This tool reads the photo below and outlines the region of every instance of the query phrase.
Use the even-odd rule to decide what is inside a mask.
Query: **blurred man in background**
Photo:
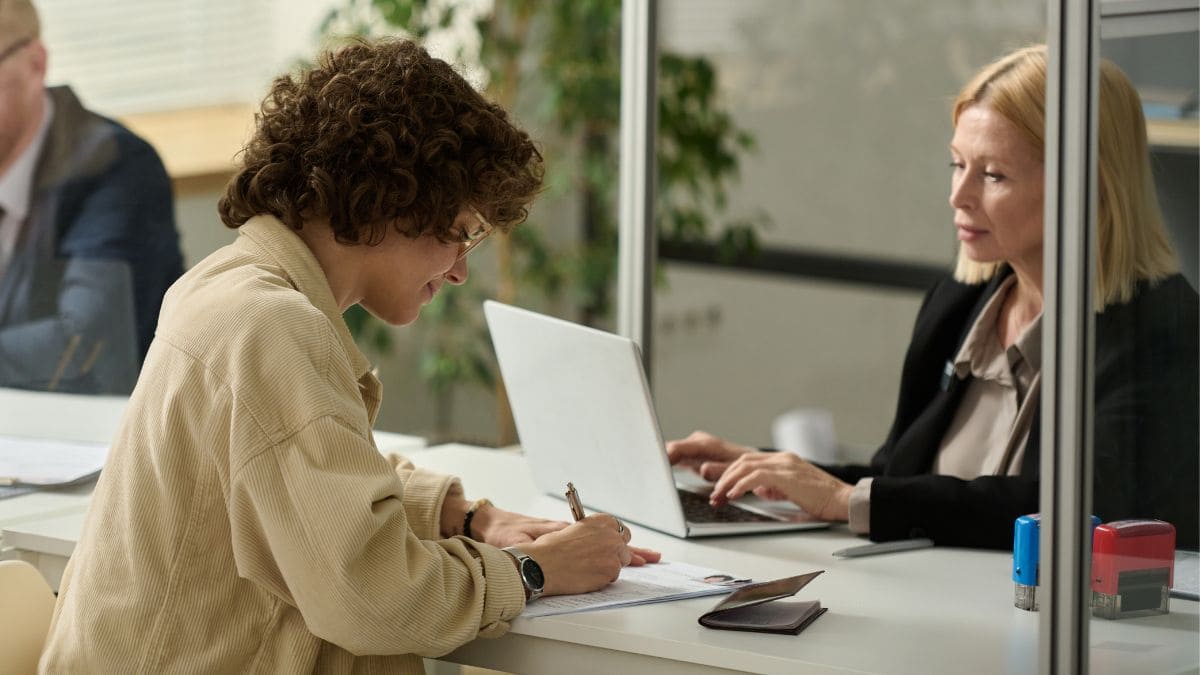
[[[0,386],[85,393],[129,393],[153,335],[164,291],[182,274],[182,258],[174,222],[171,185],[162,163],[151,146],[117,123],[86,110],[68,87],[46,88],[47,50],[41,40],[39,16],[29,0],[0,0]]]

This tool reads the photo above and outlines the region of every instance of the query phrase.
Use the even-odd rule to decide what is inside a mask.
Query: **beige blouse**
[[[1001,307],[1017,281],[1015,275],[1010,275],[997,289],[973,324],[953,362],[954,375],[961,380],[970,378],[950,425],[942,439],[934,466],[934,473],[969,480],[984,475],[1017,475],[1019,471],[1039,398],[1041,357],[1041,315],[1037,317],[1006,350],[1001,343],[997,328]],[[869,534],[871,478],[864,478],[857,483],[850,497],[849,528],[856,533]]]
[[[192,268],[167,294],[154,341],[96,489],[81,539],[65,571],[41,670],[56,673],[422,673],[421,656],[443,655],[477,636],[499,636],[524,606],[523,588],[508,554],[462,537],[439,540],[440,509],[447,492],[458,489],[457,479],[417,469],[399,457],[383,458],[375,448],[371,432],[380,401],[380,385],[351,338],[317,260],[295,233],[273,217],[256,217],[241,227],[238,239]]]
[[[1017,282],[1015,275],[1010,275],[991,298],[969,332],[954,362],[955,376],[962,381],[971,377],[951,423],[942,440],[934,470],[937,474],[954,476],[967,480],[983,475],[1018,475],[1038,396],[1027,395],[1040,383],[1041,315],[1037,317],[1006,350],[1001,343],[997,328],[1001,306]]]

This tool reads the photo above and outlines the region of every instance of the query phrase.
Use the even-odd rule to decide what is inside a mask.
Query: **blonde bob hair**
[[[1098,181],[1099,197],[1098,222],[1098,249],[1094,302],[1097,312],[1111,304],[1125,303],[1133,297],[1138,281],[1156,282],[1178,271],[1178,262],[1164,230],[1150,166],[1145,122],[1138,94],[1124,73],[1112,63],[1102,59],[1100,72],[1099,151]],[[1017,127],[1040,153],[1044,153],[1045,141],[1046,46],[1038,45],[1019,49],[983,68],[959,93],[952,107],[952,121],[956,124],[961,114],[972,105],[985,105]],[[989,280],[1003,263],[979,263],[968,258],[960,245],[954,277],[960,282],[976,284]]]

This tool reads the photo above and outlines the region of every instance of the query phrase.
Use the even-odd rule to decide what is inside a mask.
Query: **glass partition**
[[[732,126],[754,138],[750,148],[734,147],[737,170],[728,177],[724,207],[703,205],[712,255],[702,259],[697,247],[674,244],[670,212],[660,214],[660,268],[664,282],[655,289],[654,384],[664,435],[670,439],[700,428],[756,445],[773,445],[773,422],[793,410],[832,422],[840,459],[865,461],[886,435],[895,405],[905,351],[924,292],[952,269],[958,244],[948,201],[950,185],[951,102],[975,70],[1016,46],[1044,41],[1045,3],[1037,0],[996,4],[944,2],[667,1],[660,4],[660,47],[664,53],[707,59],[715,72],[716,104],[729,113]],[[759,253],[749,262],[719,253],[728,226],[752,223]],[[660,174],[660,200],[678,200],[683,189]]]
[[[1095,319],[1093,509],[1103,523],[1095,530],[1091,562],[1090,673],[1113,673],[1114,653],[1151,628],[1169,628],[1187,638],[1146,652],[1144,673],[1193,671],[1200,667],[1200,621],[1197,617],[1197,547],[1200,534],[1198,403],[1197,239],[1200,217],[1197,207],[1200,124],[1197,120],[1197,98],[1200,87],[1200,14],[1194,3],[1115,3],[1102,4],[1100,56],[1107,61],[1100,69],[1098,181],[1100,198],[1093,256],[1093,299],[1098,311]],[[1121,102],[1121,94],[1130,90],[1138,98]]]

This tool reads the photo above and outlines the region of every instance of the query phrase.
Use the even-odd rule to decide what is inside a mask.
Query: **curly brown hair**
[[[306,220],[327,218],[338,242],[374,244],[382,240],[389,225],[412,238],[428,232],[446,242],[461,240],[462,232],[453,232],[453,224],[462,207],[474,206],[497,228],[507,231],[527,218],[527,207],[542,186],[543,158],[527,134],[512,123],[503,108],[482,98],[452,67],[411,41],[390,39],[375,41],[360,40],[321,55],[316,66],[296,76],[277,77],[256,118],[256,130],[240,155],[241,167],[229,183],[218,207],[222,222],[235,229],[257,214],[272,214],[297,231]]]

